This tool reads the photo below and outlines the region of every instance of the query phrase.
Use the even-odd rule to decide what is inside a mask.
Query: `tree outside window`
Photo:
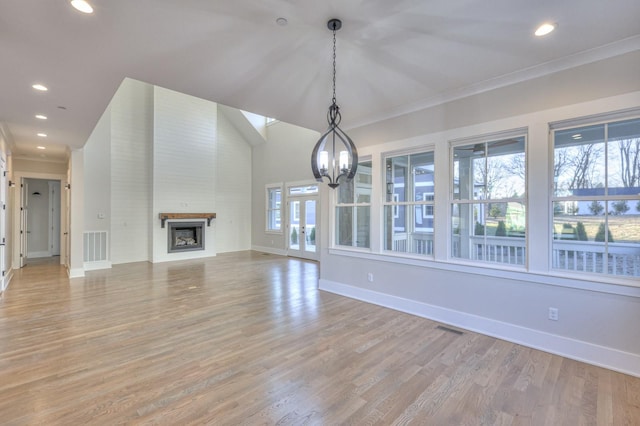
[[[525,200],[526,188],[525,182],[526,170],[525,146],[526,138],[523,132],[513,132],[499,136],[475,139],[463,144],[455,144],[452,150],[454,175],[452,184],[454,189],[451,210],[452,234],[452,257],[475,261],[501,263],[524,266],[526,259],[525,237],[526,233],[526,204]]]
[[[616,275],[640,276],[640,211],[633,208],[640,200],[640,118],[599,124],[557,129],[553,131],[554,155],[553,239],[553,268],[584,273],[596,273]],[[566,242],[563,231],[569,227],[581,230],[581,238]]]

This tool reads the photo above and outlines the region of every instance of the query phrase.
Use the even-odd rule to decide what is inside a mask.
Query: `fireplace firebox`
[[[171,253],[187,251],[204,250],[204,240],[205,234],[203,231],[203,226],[204,222],[168,222],[168,252]]]

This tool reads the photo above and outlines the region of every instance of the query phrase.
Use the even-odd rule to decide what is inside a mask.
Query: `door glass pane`
[[[305,200],[305,223],[303,224],[304,228],[305,243],[304,250],[310,252],[316,252],[316,200]]]
[[[289,245],[290,249],[300,250],[300,201],[290,201],[290,220],[289,241]]]

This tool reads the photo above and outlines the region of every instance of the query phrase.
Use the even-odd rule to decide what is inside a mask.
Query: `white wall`
[[[111,227],[111,216],[110,212],[111,198],[110,170],[111,164],[110,148],[111,144],[111,107],[109,106],[103,114],[93,130],[83,149],[85,169],[92,172],[85,174],[84,187],[84,198],[85,202],[84,213],[84,223],[86,231],[108,231]]]
[[[110,235],[111,264],[141,261],[155,262],[213,256],[218,252],[244,250],[251,247],[251,146],[218,109],[218,104],[130,79],[125,79],[85,145],[85,231],[108,230]],[[217,217],[205,231],[205,250],[179,253],[167,253],[167,228],[162,228],[158,216],[160,212],[177,213],[216,213]]]
[[[359,148],[367,145],[371,145],[433,133],[446,130],[485,123],[495,120],[608,97],[640,90],[640,79],[637,72],[640,67],[640,49],[636,51],[554,73],[520,83],[480,93],[416,111],[403,114],[365,126],[353,129],[348,127],[349,123],[345,122],[343,127]]]
[[[68,237],[70,241],[69,264],[69,268],[68,272],[70,278],[78,278],[84,276],[83,242],[84,224],[84,176],[85,172],[84,167],[84,155],[83,150],[72,150],[69,165],[68,177],[70,188],[69,195],[70,199],[69,218],[70,227],[68,231]]]
[[[640,54],[611,61],[613,65],[626,64],[624,72],[613,71],[603,79],[600,73],[610,70],[598,63],[523,83],[455,102],[440,108],[422,111],[424,122],[420,121],[420,112],[390,120],[387,125],[398,134],[411,136],[378,144],[359,145],[360,154],[372,156],[374,175],[374,193],[381,194],[381,160],[384,153],[428,145],[435,146],[436,164],[436,233],[435,260],[406,260],[374,253],[359,253],[338,249],[322,250],[320,288],[401,310],[538,348],[640,376],[640,328],[628,325],[640,323],[640,286],[631,280],[602,277],[581,278],[551,271],[549,265],[549,203],[551,155],[548,126],[550,122],[640,107],[640,78],[629,78],[628,66],[640,70]],[[524,127],[528,129],[528,237],[529,271],[508,271],[448,260],[449,210],[450,177],[448,141]],[[383,123],[360,129],[350,135],[358,145],[359,140],[391,134]],[[372,197],[372,241],[380,243],[381,197]],[[323,239],[330,238],[330,207],[326,202],[322,210]],[[547,317],[549,307],[557,307],[560,313],[560,321],[550,321]],[[591,87],[593,83],[605,80],[617,75],[622,81]],[[529,99],[536,106],[544,105],[543,99],[553,106],[529,112]],[[578,93],[556,86],[556,82],[563,82]],[[375,277],[371,284],[366,278],[369,272]],[[431,132],[426,123],[432,123],[437,132]]]
[[[217,104],[208,101],[162,88],[154,87],[154,132],[153,155],[153,232],[153,262],[212,256],[216,254],[217,237],[214,224],[210,227],[205,227],[205,250],[179,253],[167,253],[167,228],[161,228],[158,218],[159,213],[216,213],[216,192],[218,185],[216,169],[218,148],[217,143]]]
[[[282,122],[276,122],[267,126],[266,143],[253,147],[252,221],[253,225],[252,238],[252,244],[255,249],[264,251],[283,252],[286,248],[286,239],[284,233],[269,233],[265,232],[266,224],[266,212],[265,185],[278,183],[308,181],[314,180],[310,165],[312,149],[320,136],[319,132]],[[283,225],[285,211],[283,209]]]
[[[61,162],[44,161],[37,159],[25,159],[13,158],[13,171],[22,173],[26,175],[34,174],[49,174],[66,175],[67,169],[67,163]]]
[[[215,168],[217,187],[215,193],[215,200],[217,217],[215,221],[216,225],[216,249],[217,253],[247,250],[251,248],[252,219],[252,169],[252,149],[223,113],[218,109],[217,129],[218,133],[217,148],[217,164]]]
[[[9,153],[9,147],[10,143],[9,139],[6,135],[8,134],[5,126],[0,123],[0,161],[3,165],[3,170],[6,171],[6,176],[0,178],[2,185],[0,189],[0,198],[6,205],[6,209],[2,211],[5,213],[0,215],[0,219],[4,219],[4,223],[0,223],[0,237],[5,238],[5,245],[0,247],[0,263],[4,272],[0,278],[0,292],[4,291],[8,286],[13,274],[12,264],[11,259],[14,246],[12,229],[13,225],[13,211],[12,207],[14,203],[14,191],[9,189],[8,182],[13,179],[13,160]]]
[[[110,246],[111,260],[113,264],[151,260],[151,230],[154,223],[151,210],[152,190],[153,97],[153,86],[135,80],[125,79],[111,102],[111,140],[110,153],[111,163],[109,179],[111,190],[110,206],[111,222],[111,242]]]
[[[640,328],[630,325],[640,323],[640,289],[629,284],[622,285],[549,273],[549,233],[537,231],[549,229],[548,196],[550,160],[548,122],[640,106],[640,80],[636,77],[640,64],[640,52],[634,52],[451,102],[348,131],[358,147],[361,156],[371,156],[376,171],[381,169],[381,157],[384,152],[428,145],[435,146],[437,178],[436,217],[440,225],[436,230],[436,261],[413,260],[403,261],[388,256],[356,253],[324,247],[321,253],[321,288],[527,345],[640,376]],[[528,242],[531,254],[528,272],[510,272],[479,266],[452,264],[447,260],[449,159],[448,140],[523,127],[528,128],[529,187],[527,196],[530,209]],[[317,136],[301,128],[298,134],[282,123],[268,127],[267,143],[253,149],[253,247],[269,251],[273,239],[276,248],[285,249],[284,238],[265,232],[265,184],[311,179],[309,157]],[[328,241],[332,230],[329,222],[332,192],[322,185],[322,241]],[[374,197],[372,240],[380,242],[380,197]],[[560,312],[560,321],[548,321],[548,307],[557,307]],[[379,173],[374,179],[374,193],[382,193]],[[367,272],[374,274],[374,283],[367,281]]]

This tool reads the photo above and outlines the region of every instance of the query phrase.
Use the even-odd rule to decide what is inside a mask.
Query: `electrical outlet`
[[[368,282],[373,282],[374,280],[373,273],[370,272],[367,274],[367,278]]]
[[[558,321],[559,316],[559,312],[558,308],[549,307],[548,314],[548,318],[549,320]]]

